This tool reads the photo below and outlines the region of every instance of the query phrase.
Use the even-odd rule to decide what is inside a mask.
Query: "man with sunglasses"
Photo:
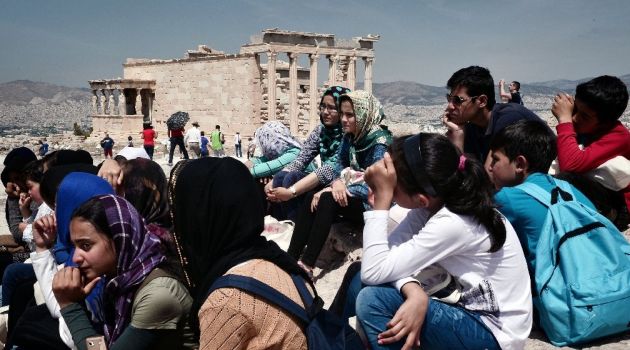
[[[522,119],[538,121],[544,123],[544,121],[533,112],[519,104],[511,103],[495,103],[495,85],[489,70],[478,66],[471,66],[459,70],[452,75],[447,83],[447,88],[451,91],[445,96],[448,103],[443,116],[443,122],[448,127],[447,136],[462,151],[473,155],[483,162],[488,159],[489,145],[494,135],[504,128]]]

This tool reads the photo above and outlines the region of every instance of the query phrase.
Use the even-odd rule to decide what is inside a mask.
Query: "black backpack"
[[[290,275],[299,293],[306,308],[304,308],[283,294],[268,285],[253,278],[239,275],[226,275],[217,279],[209,289],[208,295],[218,288],[237,288],[260,297],[284,310],[302,322],[307,340],[308,349],[328,350],[359,349],[364,349],[362,342],[354,329],[331,312],[323,308],[324,301],[316,294],[314,299],[307,288],[304,280],[296,275]]]

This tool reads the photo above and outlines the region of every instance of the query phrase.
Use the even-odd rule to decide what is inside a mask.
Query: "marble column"
[[[348,61],[347,82],[347,87],[352,90],[355,90],[356,80],[356,57],[352,56],[348,57]]]
[[[365,57],[367,58],[364,58],[365,67],[364,84],[364,90],[371,93],[372,91],[372,66],[374,58],[369,57]]]
[[[277,53],[272,51],[267,53],[268,60],[267,65],[267,81],[268,89],[267,87],[268,101],[268,120],[277,120],[276,111],[276,67]]]
[[[142,89],[136,89],[137,94],[136,95],[135,107],[136,113],[134,114],[138,115],[142,115],[142,98],[141,93]]]
[[[290,105],[289,109],[290,127],[291,133],[296,136],[298,132],[298,101],[297,92],[298,88],[297,75],[297,64],[298,54],[294,53],[289,53],[288,55],[290,59],[289,75]]]
[[[328,81],[330,86],[336,85],[337,65],[338,58],[337,56],[327,55],[329,62]]]
[[[309,91],[309,101],[310,111],[309,126],[309,130],[313,130],[317,125],[319,120],[318,97],[317,83],[318,69],[318,63],[319,55],[315,54],[309,55],[310,63]]]
[[[118,103],[118,114],[121,115],[125,115],[127,114],[126,109],[126,100],[123,87],[120,90],[119,88]]]
[[[109,114],[109,102],[107,92],[109,90],[105,89],[103,89],[101,90],[102,96],[101,104],[102,108],[102,114],[107,115]]]
[[[108,103],[108,113],[109,115],[113,115],[116,113],[115,109],[114,90],[115,89],[108,89],[108,99],[107,97]]]
[[[91,103],[92,101],[92,113],[96,115],[97,113],[98,115],[98,99],[97,90],[92,90]]]

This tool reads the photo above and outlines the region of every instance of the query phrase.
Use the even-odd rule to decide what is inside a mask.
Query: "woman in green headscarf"
[[[391,132],[381,124],[385,116],[380,102],[370,93],[360,90],[345,94],[340,97],[340,113],[342,126],[344,134],[338,156],[338,160],[334,168],[335,178],[331,186],[311,195],[307,195],[305,205],[299,209],[295,228],[289,248],[288,253],[298,260],[300,264],[307,272],[311,271],[327,238],[333,220],[339,214],[343,215],[344,219],[362,223],[362,213],[370,207],[368,203],[368,187],[363,180],[363,173],[368,167],[382,158],[392,140]]]
[[[332,86],[325,90],[320,101],[319,110],[321,123],[310,133],[303,145],[300,153],[294,161],[274,176],[273,182],[268,185],[265,191],[269,200],[282,202],[282,215],[289,219],[294,220],[298,203],[303,198],[295,198],[315,189],[330,185],[335,176],[334,169],[337,163],[339,149],[344,134],[341,126],[339,110],[339,100],[342,95],[350,92],[351,90],[341,86]],[[319,154],[322,166],[309,173],[306,169]]]

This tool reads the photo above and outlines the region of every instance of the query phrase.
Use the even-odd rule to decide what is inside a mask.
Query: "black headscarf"
[[[170,228],[171,222],[167,193],[167,181],[163,170],[158,164],[150,160],[142,158],[137,158],[126,162],[123,168],[124,174],[123,190],[125,199],[129,201],[138,211],[147,223],[154,223],[165,228]]]
[[[303,275],[308,280],[305,273],[289,255],[278,247],[275,242],[267,241],[261,234],[264,229],[264,219],[265,213],[258,187],[248,169],[239,161],[228,157],[224,158],[210,157],[187,162],[182,160],[172,171],[170,187],[175,230],[187,260],[187,269],[194,284],[192,291],[194,300],[192,313],[196,314],[205,300],[207,291],[216,279],[224,274],[235,265],[253,259],[263,259],[273,263],[288,273]]]

